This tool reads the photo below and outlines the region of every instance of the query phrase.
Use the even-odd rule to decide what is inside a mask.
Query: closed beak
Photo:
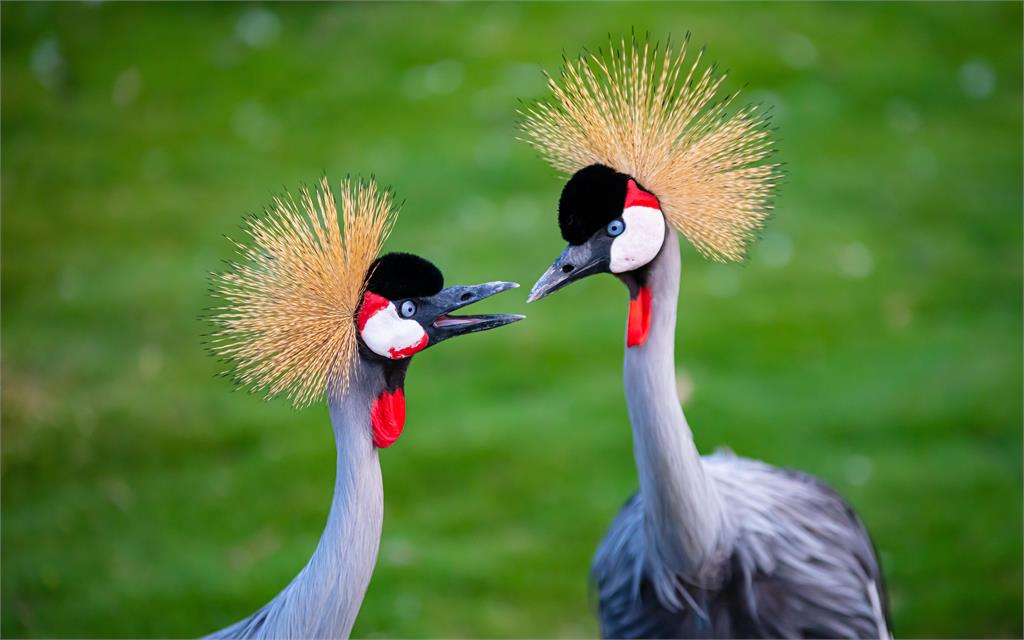
[[[570,284],[587,276],[608,271],[609,265],[609,258],[607,252],[600,247],[595,250],[594,244],[589,241],[579,245],[568,245],[536,283],[531,290],[527,302],[532,302],[540,299]]]

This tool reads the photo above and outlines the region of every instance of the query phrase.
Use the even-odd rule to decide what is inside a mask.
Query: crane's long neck
[[[305,567],[283,591],[260,610],[240,622],[217,633],[213,637],[276,638],[345,638],[349,635],[359,610],[377,559],[383,520],[383,488],[378,454],[372,438],[371,411],[375,400],[386,386],[381,372],[373,365],[359,366],[346,394],[327,399],[337,448],[337,469],[332,502],[326,526],[314,553]]]
[[[723,532],[723,512],[717,495],[705,472],[677,395],[674,360],[674,342],[680,273],[679,243],[675,233],[669,228],[661,251],[642,276],[651,300],[649,333],[641,345],[626,347],[624,372],[627,401],[634,437],[634,452],[638,469],[648,554],[675,573],[697,579],[714,558]]]
[[[298,606],[297,619],[305,630],[290,637],[347,637],[355,621],[377,560],[383,520],[383,488],[378,452],[372,441],[370,411],[377,394],[364,384],[344,398],[331,402],[330,413],[337,446],[337,470],[333,497],[327,524],[316,550],[305,570],[304,601]]]

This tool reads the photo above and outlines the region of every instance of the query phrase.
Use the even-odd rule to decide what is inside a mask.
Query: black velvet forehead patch
[[[389,253],[377,258],[368,270],[369,276],[366,289],[393,301],[408,298],[431,296],[441,291],[444,285],[442,272],[429,261],[416,255],[407,253]]]
[[[562,236],[569,244],[578,245],[584,243],[597,231],[622,214],[627,191],[628,176],[603,165],[595,164],[584,168],[575,173],[566,184],[562,191],[559,203],[559,224]]]

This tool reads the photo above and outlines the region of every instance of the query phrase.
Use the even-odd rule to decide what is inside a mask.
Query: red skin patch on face
[[[404,425],[406,413],[406,406],[403,388],[398,388],[394,392],[384,391],[376,399],[371,409],[371,421],[373,433],[373,444],[379,448],[386,448],[392,445],[401,435]]]
[[[641,190],[633,179],[629,179],[627,183],[627,191],[624,208],[628,208],[633,206],[637,206],[660,209],[660,203],[654,195],[645,191]]]
[[[362,304],[357,316],[357,321],[360,331],[364,330],[366,324],[372,316],[383,309],[387,308],[391,303],[388,299],[367,290],[364,295]],[[388,348],[390,358],[395,359],[407,358],[420,351],[427,346],[428,341],[428,337],[425,333],[422,337],[416,344],[399,349],[393,348]]]
[[[363,302],[360,308],[357,318],[358,325],[361,332],[365,327],[366,322],[375,314],[382,309],[387,307],[391,302],[387,299],[370,291],[366,291],[363,298]]]
[[[426,347],[428,340],[427,334],[426,336],[425,332],[420,341],[414,345],[400,349],[389,348],[389,354],[392,359],[397,359],[409,357]]]
[[[627,329],[627,347],[633,347],[643,345],[647,340],[650,328],[652,301],[650,287],[640,287],[637,296],[630,301]]]

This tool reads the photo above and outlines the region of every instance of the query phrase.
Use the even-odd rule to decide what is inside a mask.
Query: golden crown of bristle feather
[[[566,59],[560,80],[548,75],[548,84],[554,98],[521,111],[524,137],[556,168],[571,174],[591,164],[603,164],[633,177],[658,198],[668,222],[681,232],[701,253],[719,261],[742,260],[748,244],[769,215],[772,195],[780,176],[779,165],[763,162],[771,155],[773,142],[764,116],[752,105],[730,116],[725,111],[736,94],[711,104],[726,75],[716,75],[713,67],[698,71],[704,51],[697,54],[691,66],[684,65],[689,35],[677,51],[667,44],[663,51],[647,42],[621,40],[618,47],[612,42],[608,52]]]
[[[370,181],[343,179],[337,201],[325,177],[316,189],[304,188],[298,197],[277,197],[265,216],[248,219],[243,228],[249,243],[234,242],[239,259],[225,272],[211,275],[213,293],[223,304],[213,308],[210,319],[217,328],[210,338],[210,350],[230,363],[238,383],[266,392],[267,398],[284,394],[299,408],[307,405],[327,390],[343,392],[347,387],[358,350],[354,317],[364,291],[364,277],[389,234],[398,212],[391,193]]]

